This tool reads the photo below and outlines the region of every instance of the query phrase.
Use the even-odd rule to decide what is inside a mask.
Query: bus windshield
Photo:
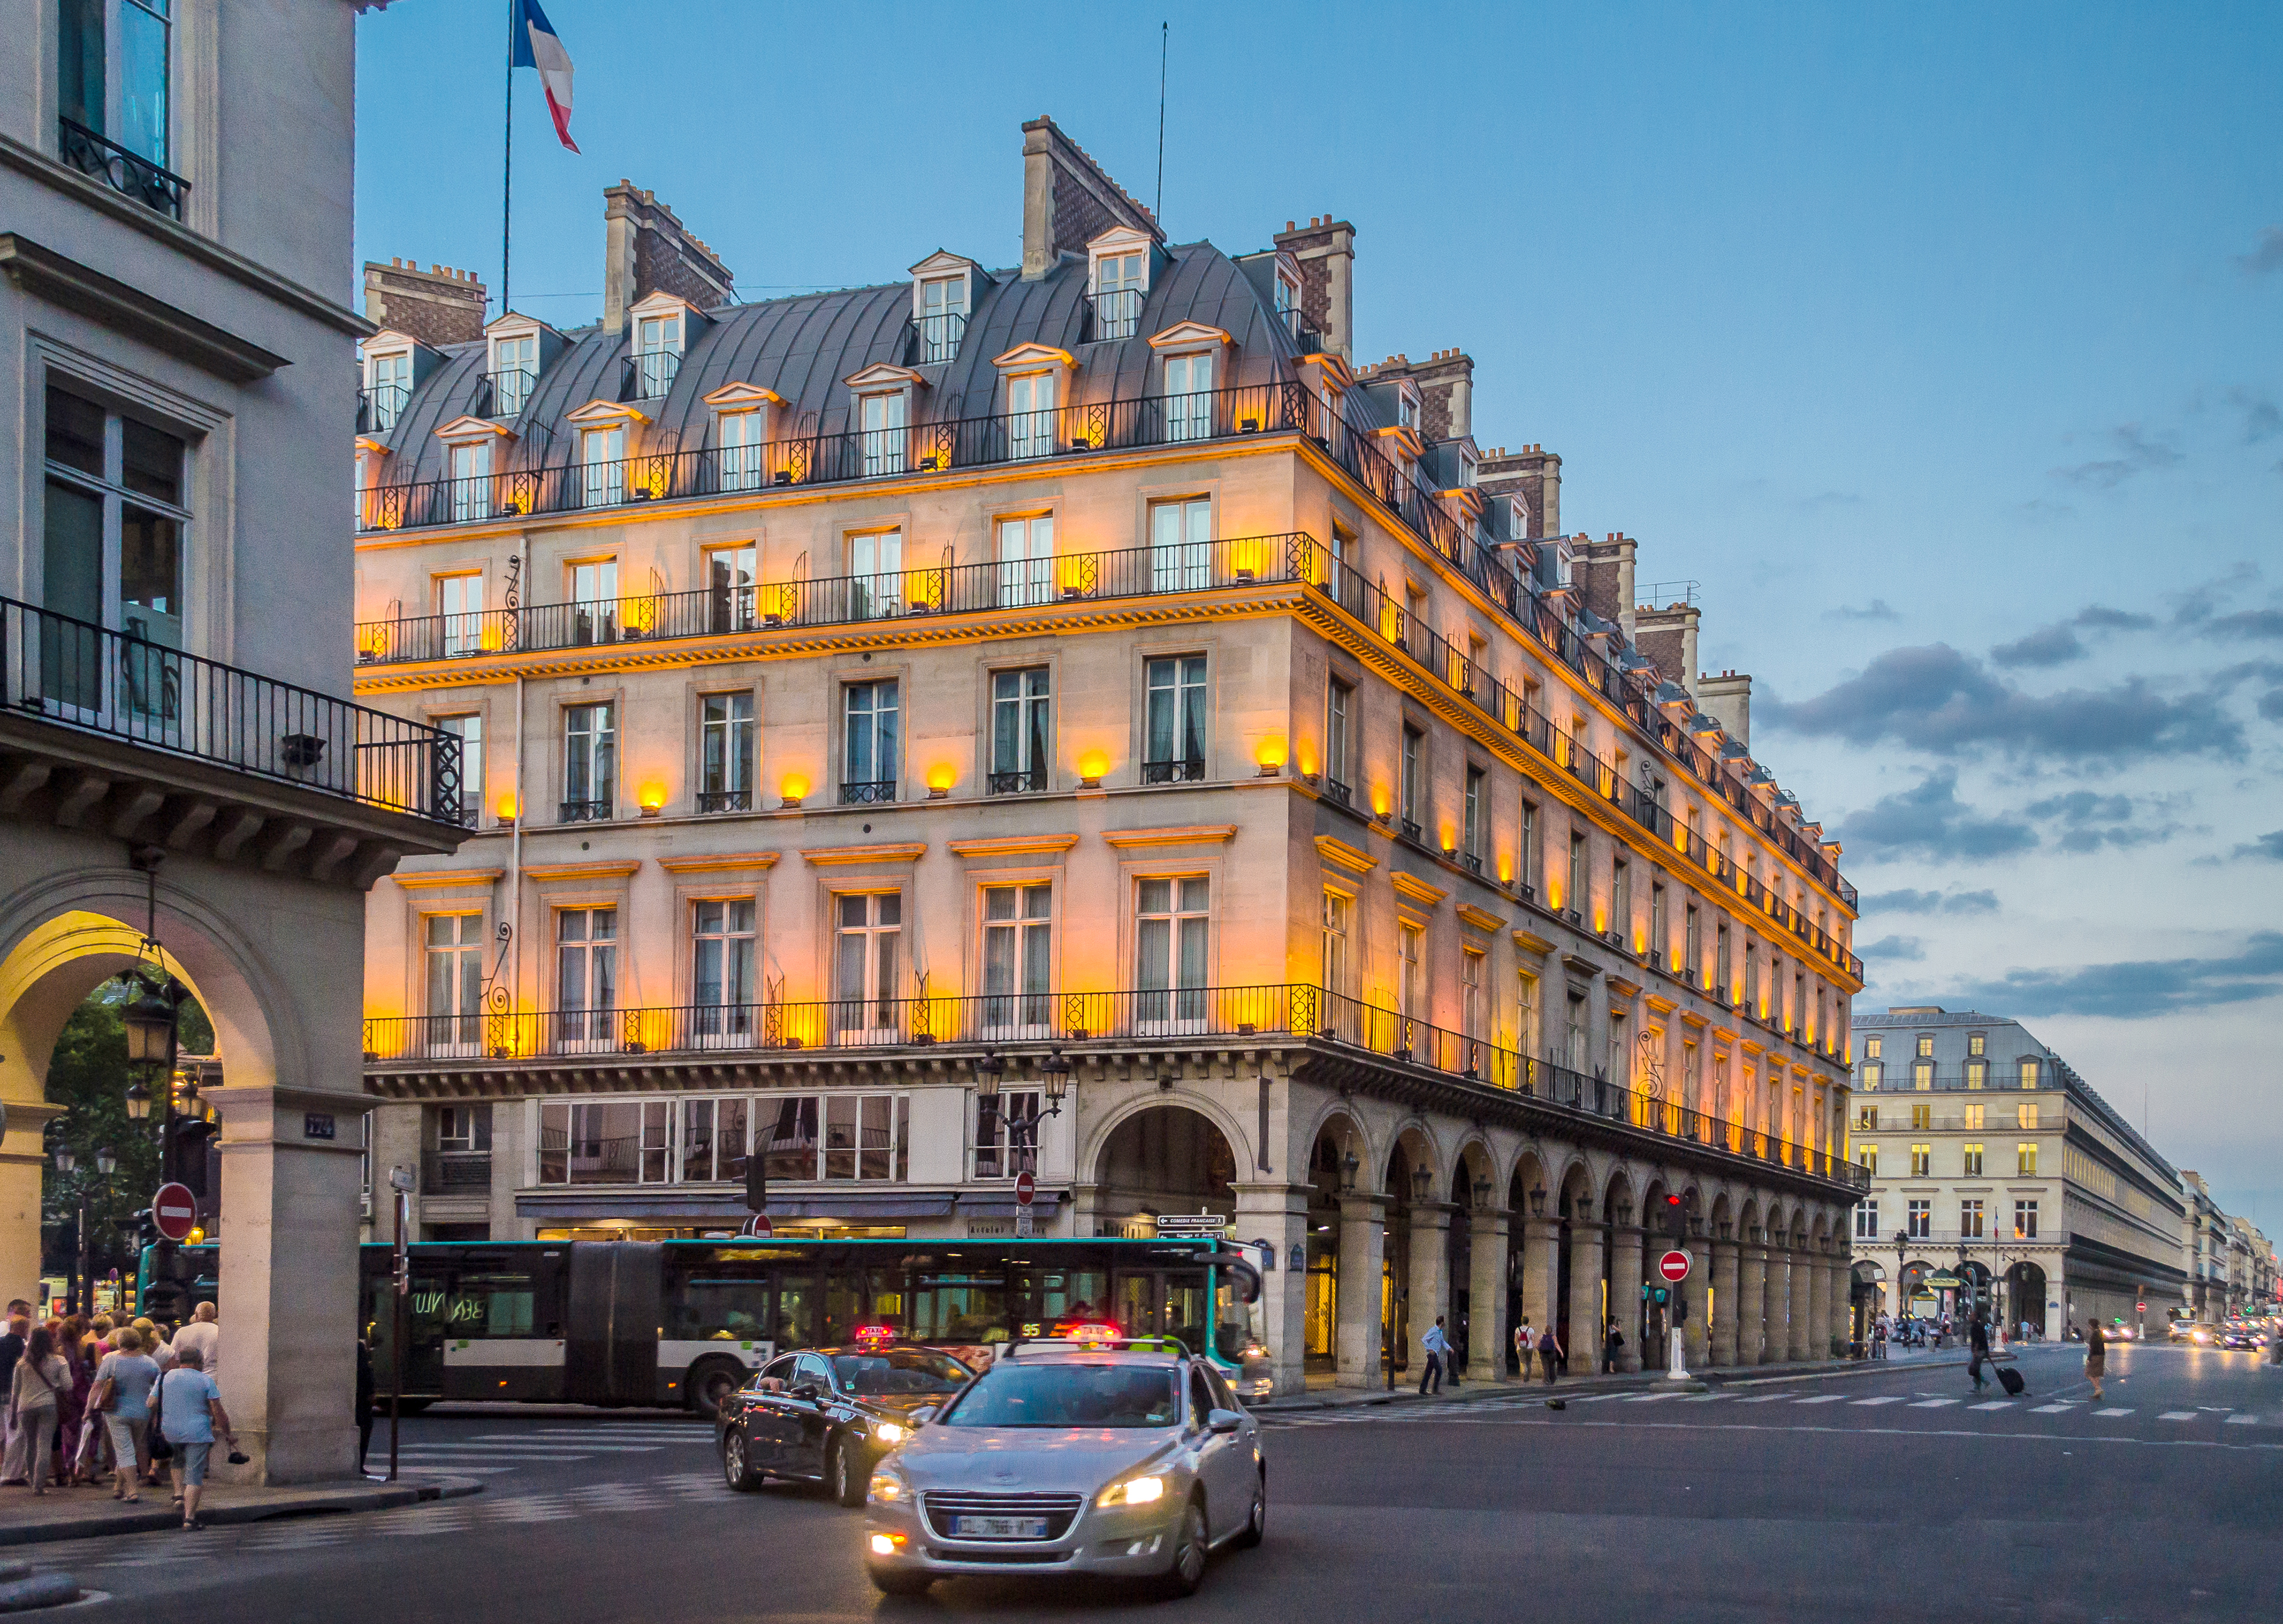
[[[863,1396],[940,1395],[955,1391],[970,1379],[973,1372],[960,1361],[945,1355],[916,1348],[833,1353],[829,1356],[835,1379],[843,1391]]]
[[[954,1426],[1021,1428],[1152,1428],[1174,1426],[1181,1415],[1177,1373],[1164,1367],[1076,1363],[1045,1364],[1000,1363],[972,1386],[941,1420]]]

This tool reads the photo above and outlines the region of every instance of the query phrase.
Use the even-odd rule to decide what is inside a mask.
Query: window
[[[919,341],[921,364],[946,362],[956,357],[968,317],[967,278],[962,276],[923,280],[920,286]]]
[[[844,690],[844,750],[840,802],[845,804],[893,802],[900,773],[899,685],[893,679],[847,685]]]
[[[1880,1089],[1882,1079],[1883,1063],[1876,1061],[1866,1061],[1861,1067],[1861,1086],[1866,1092],[1875,1092]],[[1747,967],[1749,972],[1751,965],[1750,950],[1748,946],[1747,952]],[[1748,991],[1748,1004],[1750,998]]]
[[[2025,1091],[2034,1091],[2039,1087],[2039,1063],[2038,1060],[2031,1058],[2021,1060],[2019,1067],[2019,1087]]]
[[[1913,1240],[1931,1239],[1931,1201],[1927,1199],[1912,1199],[1906,1204],[1906,1237]]]
[[[565,822],[607,820],[613,817],[615,802],[615,748],[614,704],[605,703],[567,707],[565,711],[565,774],[560,820]]]
[[[1321,927],[1321,984],[1328,993],[1346,995],[1349,988],[1350,942],[1352,900],[1346,893],[1328,890],[1323,896]],[[1321,1023],[1329,1027],[1333,1024],[1329,1019]]]
[[[1969,1131],[1980,1131],[1985,1124],[1985,1107],[1982,1103],[1974,1102],[1963,1105],[1961,1126]]]
[[[748,491],[760,488],[767,483],[764,414],[757,409],[724,412],[717,420],[719,486],[722,491]]]
[[[1206,657],[1200,655],[1149,660],[1146,666],[1144,783],[1200,781],[1205,777]]]
[[[492,1147],[491,1107],[487,1104],[439,1106],[435,1107],[433,1120],[436,1131],[436,1149],[446,1155],[466,1155],[488,1153]]]
[[[1917,1131],[1928,1131],[1932,1125],[1931,1105],[1915,1104],[1911,1107],[1911,1126]]]
[[[1753,938],[1747,935],[1743,950],[1743,1006],[1749,1014],[1758,1009],[1760,976],[1757,944]],[[1865,1068],[1866,1088],[1877,1088],[1882,1068],[1877,1065],[1869,1065]]]
[[[1420,425],[1421,410],[1419,400],[1406,384],[1399,387],[1397,406],[1398,425],[1416,430]]]
[[[854,618],[892,617],[902,613],[904,579],[901,563],[900,529],[851,534],[847,537],[850,611]]]
[[[1571,991],[1567,999],[1566,1030],[1569,1069],[1582,1076],[1586,1073],[1589,1062],[1586,999],[1582,994]]]
[[[1883,1239],[1880,1232],[1878,1201],[1874,1198],[1858,1201],[1855,1210],[1855,1239],[1863,1241],[1877,1241]]]
[[[1040,883],[1018,886],[991,886],[984,889],[983,969],[986,1025],[999,1035],[1048,1036],[1054,1023],[1049,995],[1052,974],[1052,885]]]
[[[1587,856],[1587,841],[1585,833],[1573,828],[1570,837],[1568,863],[1562,906],[1573,917],[1573,923],[1583,918],[1582,911],[1589,901],[1586,876]]]
[[[1402,729],[1400,770],[1400,818],[1404,833],[1414,840],[1420,837],[1423,814],[1423,768],[1424,738],[1421,731],[1407,725]]]
[[[368,355],[366,361],[366,392],[359,429],[376,434],[385,434],[394,427],[409,402],[414,379],[414,358],[409,349]]]
[[[1516,998],[1516,1044],[1521,1053],[1534,1057],[1540,1056],[1543,1039],[1538,978],[1525,972],[1517,971],[1518,987]]]
[[[1137,882],[1135,965],[1138,1017],[1145,1022],[1203,1022],[1206,1012],[1203,992],[1209,977],[1209,880],[1204,877],[1142,879]]]
[[[743,1098],[688,1100],[683,1103],[680,1161],[682,1183],[742,1181],[746,1172],[752,1101]]]
[[[1967,1044],[1967,1053],[1970,1057],[1981,1057],[1986,1054],[1986,1035],[1980,1033],[1968,1034]]]
[[[1461,1032],[1471,1045],[1482,1038],[1482,1019],[1481,1000],[1485,954],[1473,948],[1462,951],[1461,961]],[[1478,1062],[1470,1053],[1465,1069],[1471,1071],[1478,1068]]]
[[[699,812],[753,811],[754,760],[753,756],[754,720],[752,695],[742,693],[705,695],[701,700],[701,785],[698,802]]]
[[[1929,1059],[1934,1055],[1934,1037],[1930,1035],[1921,1035],[1916,1038],[1915,1052],[1916,1058]]]
[[[992,754],[988,791],[993,795],[1044,791],[1048,787],[1048,770],[1051,758],[1051,704],[1048,668],[1041,666],[992,673]]]
[[[1486,773],[1483,770],[1470,765],[1465,773],[1462,844],[1461,851],[1465,866],[1480,874],[1484,866],[1484,847],[1486,838],[1487,806]]]
[[[693,905],[693,1002],[697,1007],[697,1030],[700,1040],[727,1038],[752,1041],[757,945],[756,905],[751,899],[699,900]]]
[[[1731,995],[1733,989],[1731,975],[1731,944],[1730,927],[1726,920],[1718,921],[1716,929],[1715,968],[1710,988],[1724,1003]],[[1820,995],[1819,991],[1819,1014],[1820,1009]]]
[[[479,913],[428,915],[424,921],[428,1053],[447,1052],[471,1055],[480,1053],[484,958],[483,916]]]
[[[1000,606],[1032,606],[1050,602],[1056,598],[1054,522],[1051,515],[1001,520],[997,525],[998,570],[997,602]]]
[[[1910,1173],[1913,1177],[1925,1177],[1930,1176],[1930,1145],[1924,1143],[1913,1143],[1910,1148]]]
[[[908,465],[907,397],[903,390],[863,393],[858,400],[860,439],[863,475],[868,478],[904,472]]]
[[[1414,1020],[1424,1018],[1426,1012],[1422,1005],[1422,968],[1424,932],[1422,927],[1406,921],[1399,923],[1398,937],[1399,952],[1397,996],[1397,1014]],[[1398,1045],[1406,1051],[1411,1047],[1406,1036]]]
[[[2017,1176],[2034,1176],[2038,1171],[2038,1145],[2033,1142],[2017,1144]]]
[[[680,360],[682,322],[678,313],[639,317],[636,322],[635,358],[635,398],[647,400],[665,396],[670,388],[678,371]]]
[[[1857,1148],[1857,1163],[1868,1173],[1875,1177],[1878,1166],[1879,1146],[1875,1144],[1865,1144]]]
[[[978,1179],[1012,1178],[1025,1171],[1035,1173],[1037,1165],[1036,1138],[1040,1112],[1040,1095],[1034,1090],[1004,1091],[994,1100],[978,1097],[972,1177]]]
[[[619,611],[618,566],[615,558],[574,563],[567,570],[572,610],[572,637],[575,645],[615,641]]]
[[[58,94],[62,117],[160,167],[170,167],[169,117],[170,29],[168,0],[63,0],[59,7]],[[83,168],[102,159],[99,152],[82,159],[66,144],[66,160]],[[179,204],[167,208],[152,195],[143,199],[169,214],[178,214]],[[105,176],[121,190],[130,190],[113,175]]]
[[[525,408],[535,382],[538,367],[538,338],[536,334],[495,338],[491,348],[491,415],[496,421],[518,416]]]
[[[459,739],[461,763],[459,822],[465,828],[476,828],[480,821],[484,794],[483,720],[479,713],[436,718],[439,729]]]
[[[1618,934],[1629,948],[1632,940],[1632,905],[1630,864],[1621,857],[1613,859],[1612,874],[1610,929]]]
[[[616,981],[616,912],[612,907],[557,909],[557,1048],[611,1047],[615,1034]]]
[[[1144,255],[1139,252],[1100,256],[1095,261],[1093,337],[1098,340],[1134,338],[1137,333],[1144,299],[1143,285]]]
[[[901,924],[901,897],[900,892],[838,894],[835,900],[836,930],[833,1029],[840,1041],[867,1041],[874,1034],[892,1034],[900,1025],[898,999]]]
[[[1929,1091],[1933,1088],[1934,1065],[1930,1060],[1915,1060],[1913,1063],[1913,1085],[1914,1090],[1921,1092]]]
[[[1970,1177],[1982,1177],[1983,1170],[1983,1146],[1977,1142],[1967,1142],[1962,1146],[1962,1175]]]
[[[1703,973],[1702,949],[1700,909],[1692,904],[1686,906],[1684,933],[1684,957],[1686,978],[1693,984],[1700,981]]]
[[[549,1102],[542,1105],[541,1146],[541,1183],[545,1184],[657,1184],[667,1182],[674,1168],[672,1154],[673,1107],[667,1101]]]
[[[756,624],[757,547],[751,542],[709,549],[704,555],[710,629],[716,633],[752,630]]]
[[[457,657],[481,651],[484,602],[484,581],[480,572],[432,577],[435,607],[439,619],[442,652],[448,657]]]
[[[623,423],[583,430],[580,437],[580,459],[582,471],[580,488],[582,505],[591,507],[619,504],[626,501],[627,478],[627,436]]]
[[[1981,1199],[1961,1200],[1960,1210],[1960,1232],[1961,1239],[1977,1239],[1984,1238],[1984,1204]]]
[[[1009,458],[1018,459],[1048,455],[1055,452],[1057,437],[1056,374],[1043,371],[1011,376],[1007,380],[1007,410],[1006,429]]]
[[[1876,1105],[1858,1107],[1856,1124],[1858,1130],[1875,1131],[1879,1125],[1879,1110]]]
[[[1651,891],[1649,944],[1653,962],[1661,965],[1665,964],[1670,947],[1665,885],[1653,882]]]
[[[1987,1060],[1971,1059],[1967,1061],[1965,1068],[1965,1087],[1970,1091],[1981,1091],[1986,1088],[1988,1066]]]
[[[1883,1047],[1883,1041],[1882,1037],[1875,1035],[1866,1037],[1865,1054],[1866,1059],[1876,1060],[1882,1058]]]
[[[1210,353],[1170,355],[1165,359],[1165,439],[1178,442],[1211,438],[1213,428],[1213,358]]]
[[[2036,1130],[2038,1126],[2038,1108],[2036,1101],[2022,1101],[2016,1106],[2017,1126],[2023,1130]]]
[[[2016,1200],[2014,1206],[2014,1238],[2018,1240],[2038,1239],[2038,1201],[2032,1200]]]
[[[1206,498],[1155,503],[1150,507],[1151,590],[1157,592],[1199,589],[1210,585],[1212,559],[1212,504]]]
[[[492,466],[492,445],[487,440],[454,443],[448,447],[451,517],[454,522],[465,522],[489,517],[493,510],[490,490]]]
[[[757,1145],[765,1157],[765,1173],[773,1181],[901,1181],[908,1179],[908,1098],[899,1094],[826,1094],[763,1100],[756,1126]]]
[[[1335,678],[1328,682],[1325,770],[1328,789],[1342,804],[1349,804],[1352,795],[1352,750],[1351,729],[1354,702],[1354,688]]]

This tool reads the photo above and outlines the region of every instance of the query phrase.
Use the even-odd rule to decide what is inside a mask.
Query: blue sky
[[[1461,346],[1477,361],[1477,435],[1487,445],[1542,442],[1564,455],[1564,528],[1639,536],[1643,579],[1699,579],[1705,666],[1756,674],[1754,749],[1846,844],[1874,980],[1864,1003],[1936,1001],[2019,1015],[2229,1205],[2283,1236],[2283,1107],[2270,1027],[2283,1008],[2283,563],[2276,546],[2283,479],[2283,13],[2255,6],[1581,7],[830,7],[549,0],[578,70],[573,156],[556,147],[534,74],[518,75],[515,304],[569,326],[600,309],[603,188],[623,176],[656,190],[734,269],[743,296],[891,279],[939,245],[1004,265],[1020,252],[1020,121],[1048,112],[1145,202],[1157,184],[1158,21],[1173,23],[1163,213],[1173,237],[1251,250],[1291,218],[1330,211],[1356,224],[1359,358]],[[401,0],[360,20],[359,251],[474,268],[497,290],[504,4]]]

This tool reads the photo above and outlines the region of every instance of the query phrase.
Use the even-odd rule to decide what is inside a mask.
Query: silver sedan
[[[1212,1549],[1258,1544],[1266,1532],[1266,1465],[1257,1424],[1211,1364],[1172,1345],[1024,1344],[1011,1350],[880,1463],[869,1482],[865,1534],[869,1573],[887,1594],[916,1594],[937,1578],[956,1574],[1097,1574],[1154,1580],[1176,1595],[1196,1591]]]

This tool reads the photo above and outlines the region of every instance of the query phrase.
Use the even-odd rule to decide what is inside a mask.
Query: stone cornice
[[[780,853],[774,850],[746,852],[700,853],[660,857],[654,859],[661,869],[673,874],[703,873],[768,869],[778,861]]]
[[[1116,848],[1134,848],[1183,844],[1219,843],[1230,841],[1237,831],[1236,825],[1195,825],[1103,831],[1101,837],[1105,843]]]
[[[1451,895],[1446,889],[1436,886],[1402,870],[1390,870],[1389,880],[1397,894],[1430,906],[1438,905]]]
[[[1323,862],[1361,874],[1377,866],[1377,858],[1332,835],[1320,835],[1314,837],[1314,843]]]
[[[526,864],[521,871],[531,879],[545,881],[627,877],[639,870],[643,859],[635,858],[620,859],[600,859],[547,864]]]
[[[957,839],[947,842],[947,849],[955,856],[969,857],[1056,853],[1068,851],[1076,845],[1079,837],[1074,833],[1063,834],[1026,835]]]
[[[927,851],[927,842],[855,844],[801,849],[800,855],[807,863],[821,866],[915,861]]]
[[[409,890],[439,889],[460,885],[490,884],[503,878],[506,872],[504,867],[401,870],[389,876],[397,885]]]

